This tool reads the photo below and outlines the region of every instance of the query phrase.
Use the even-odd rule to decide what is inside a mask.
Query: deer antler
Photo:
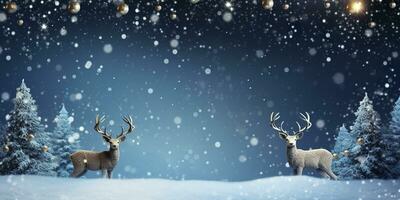
[[[310,116],[308,112],[306,112],[305,115],[301,113],[300,112],[301,118],[302,120],[306,122],[306,126],[302,128],[298,122],[296,120],[296,124],[298,125],[299,130],[296,133],[294,130],[294,135],[297,135],[311,128],[312,124],[310,121]]]
[[[121,125],[121,132],[117,137],[117,139],[121,139],[125,137],[128,134],[132,132],[135,127],[133,123],[133,121],[131,117],[131,116],[128,115],[128,116],[123,117],[123,121],[128,124],[128,129],[125,131],[123,127]]]
[[[280,133],[282,133],[286,135],[288,135],[287,131],[282,128],[282,127],[284,123],[284,121],[281,122],[280,127],[279,127],[275,124],[275,120],[276,121],[280,118],[279,113],[276,113],[272,112],[270,116],[270,124],[272,128]]]
[[[100,127],[100,123],[104,122],[105,118],[105,116],[99,117],[99,115],[97,115],[95,120],[95,124],[94,128],[96,132],[100,133],[104,138],[111,139],[111,136],[107,133],[106,129],[102,130]]]

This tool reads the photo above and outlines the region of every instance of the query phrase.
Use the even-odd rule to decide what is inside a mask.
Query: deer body
[[[74,167],[74,171],[71,175],[71,176],[76,177],[82,176],[87,170],[98,171],[96,170],[106,171],[107,176],[111,176],[111,174],[108,174],[108,171],[112,172],[112,171],[116,165],[119,159],[119,150],[114,150],[110,149],[109,151],[98,152],[92,151],[88,151],[84,150],[73,153],[70,157]]]
[[[333,156],[328,150],[322,149],[307,150],[297,149],[297,147],[287,147],[287,159],[289,164],[294,170],[294,174],[298,175],[302,175],[303,168],[309,168],[317,170],[321,173],[321,175],[325,177],[329,177],[333,179],[338,179],[331,171],[331,167]]]
[[[71,173],[71,177],[79,177],[86,173],[88,169],[89,170],[96,171],[101,170],[104,176],[107,175],[108,179],[112,177],[112,172],[114,168],[117,164],[119,160],[120,155],[119,150],[119,144],[125,140],[126,134],[131,133],[134,127],[131,118],[124,118],[124,122],[128,123],[129,127],[128,131],[126,132],[122,129],[121,134],[114,139],[108,134],[107,134],[106,130],[101,130],[99,127],[100,122],[104,121],[104,118],[98,119],[100,118],[96,117],[96,121],[95,130],[100,133],[101,133],[104,140],[109,143],[109,150],[107,151],[99,152],[83,150],[78,151],[70,155],[70,158],[74,167],[74,171]]]
[[[279,117],[279,113],[276,114],[272,113],[271,116],[270,123],[273,129],[277,130],[280,138],[286,142],[287,154],[287,159],[289,164],[293,169],[295,175],[302,175],[303,169],[308,168],[314,169],[320,172],[323,177],[328,177],[334,180],[338,180],[337,179],[336,175],[332,172],[331,167],[333,156],[329,151],[325,149],[321,149],[307,150],[297,149],[296,144],[297,140],[301,139],[304,131],[309,129],[311,126],[310,118],[308,113],[305,115],[301,114],[303,120],[307,122],[307,126],[303,128],[296,122],[299,127],[299,131],[295,132],[294,131],[294,135],[290,135],[282,128],[283,122],[282,122],[280,127],[275,126],[275,122]]]

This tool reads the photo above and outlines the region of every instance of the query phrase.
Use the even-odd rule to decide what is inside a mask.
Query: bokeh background
[[[76,15],[67,11],[68,1],[45,0],[41,1],[17,1],[19,8],[14,14],[0,9],[0,117],[0,123],[4,126],[6,114],[12,109],[15,90],[23,78],[37,101],[40,116],[50,132],[56,124],[52,121],[63,103],[74,118],[73,126],[80,135],[82,149],[96,150],[100,151],[107,148],[99,135],[93,131],[95,114],[107,115],[106,126],[115,134],[119,133],[123,115],[133,115],[137,129],[121,147],[121,159],[113,176],[124,178],[203,179],[236,181],[290,174],[292,170],[286,165],[285,146],[268,124],[270,112],[281,112],[286,129],[297,128],[294,122],[299,119],[298,112],[311,112],[313,127],[298,144],[299,148],[332,148],[338,127],[342,125],[351,126],[358,103],[367,91],[385,124],[399,92],[398,72],[400,63],[398,56],[400,43],[399,38],[400,6],[391,7],[388,1],[362,1],[365,10],[360,13],[349,13],[348,4],[352,1],[332,1],[329,7],[322,1],[275,1],[273,10],[263,8],[260,1],[222,1],[218,0],[182,1],[125,1],[129,6],[129,12],[122,16],[115,10],[120,1],[80,1],[81,9]],[[91,172],[85,177],[98,177],[97,173]],[[6,1],[0,0],[2,6]]]

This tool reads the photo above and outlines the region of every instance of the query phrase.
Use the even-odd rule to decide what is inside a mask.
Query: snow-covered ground
[[[398,180],[335,181],[332,181],[304,176],[276,177],[244,182],[191,181],[175,181],[156,179],[127,179],[123,180],[58,178],[31,176],[4,176],[0,178],[0,200],[7,200],[105,200],[206,200],[229,200],[240,199],[259,200],[273,199],[292,200],[290,199],[325,200],[331,199],[338,200],[367,200],[390,199],[400,199],[400,186]]]

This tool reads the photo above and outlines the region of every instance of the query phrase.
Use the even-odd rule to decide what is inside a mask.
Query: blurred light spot
[[[264,51],[262,50],[256,50],[256,57],[259,58],[263,58],[264,56]]]
[[[170,45],[173,49],[174,48],[178,47],[179,43],[177,39],[173,39],[170,41]]]
[[[259,145],[258,144],[258,139],[256,137],[252,137],[250,140],[250,144],[253,146]]]
[[[311,48],[309,49],[309,53],[311,56],[315,56],[317,54],[317,50],[315,48]]]
[[[224,12],[223,16],[223,20],[226,22],[228,22],[232,21],[233,17],[233,16],[231,12]]]
[[[177,115],[174,119],[174,123],[177,124],[177,125],[182,123],[182,118],[178,116]]]
[[[345,80],[345,77],[343,73],[338,72],[336,73],[332,76],[332,78],[335,84],[343,84]]]
[[[210,68],[206,68],[205,70],[205,74],[209,75],[210,73],[211,75],[211,69]]]
[[[239,161],[239,162],[243,163],[247,161],[247,157],[244,155],[240,155],[238,159]]]
[[[7,92],[3,92],[1,95],[1,99],[4,101],[8,101],[10,98],[10,94]]]
[[[325,127],[325,121],[321,119],[319,119],[318,121],[317,119],[316,126],[321,129]]]
[[[92,62],[90,61],[88,61],[86,62],[84,67],[87,69],[90,69],[92,66]]]
[[[0,15],[0,22],[5,22],[7,19],[7,15],[3,12],[1,12]]]
[[[221,147],[221,143],[218,141],[217,142],[216,141],[214,145],[216,148],[220,148]]]
[[[112,53],[113,49],[113,48],[111,44],[105,44],[103,47],[103,51],[107,54],[108,54]]]

